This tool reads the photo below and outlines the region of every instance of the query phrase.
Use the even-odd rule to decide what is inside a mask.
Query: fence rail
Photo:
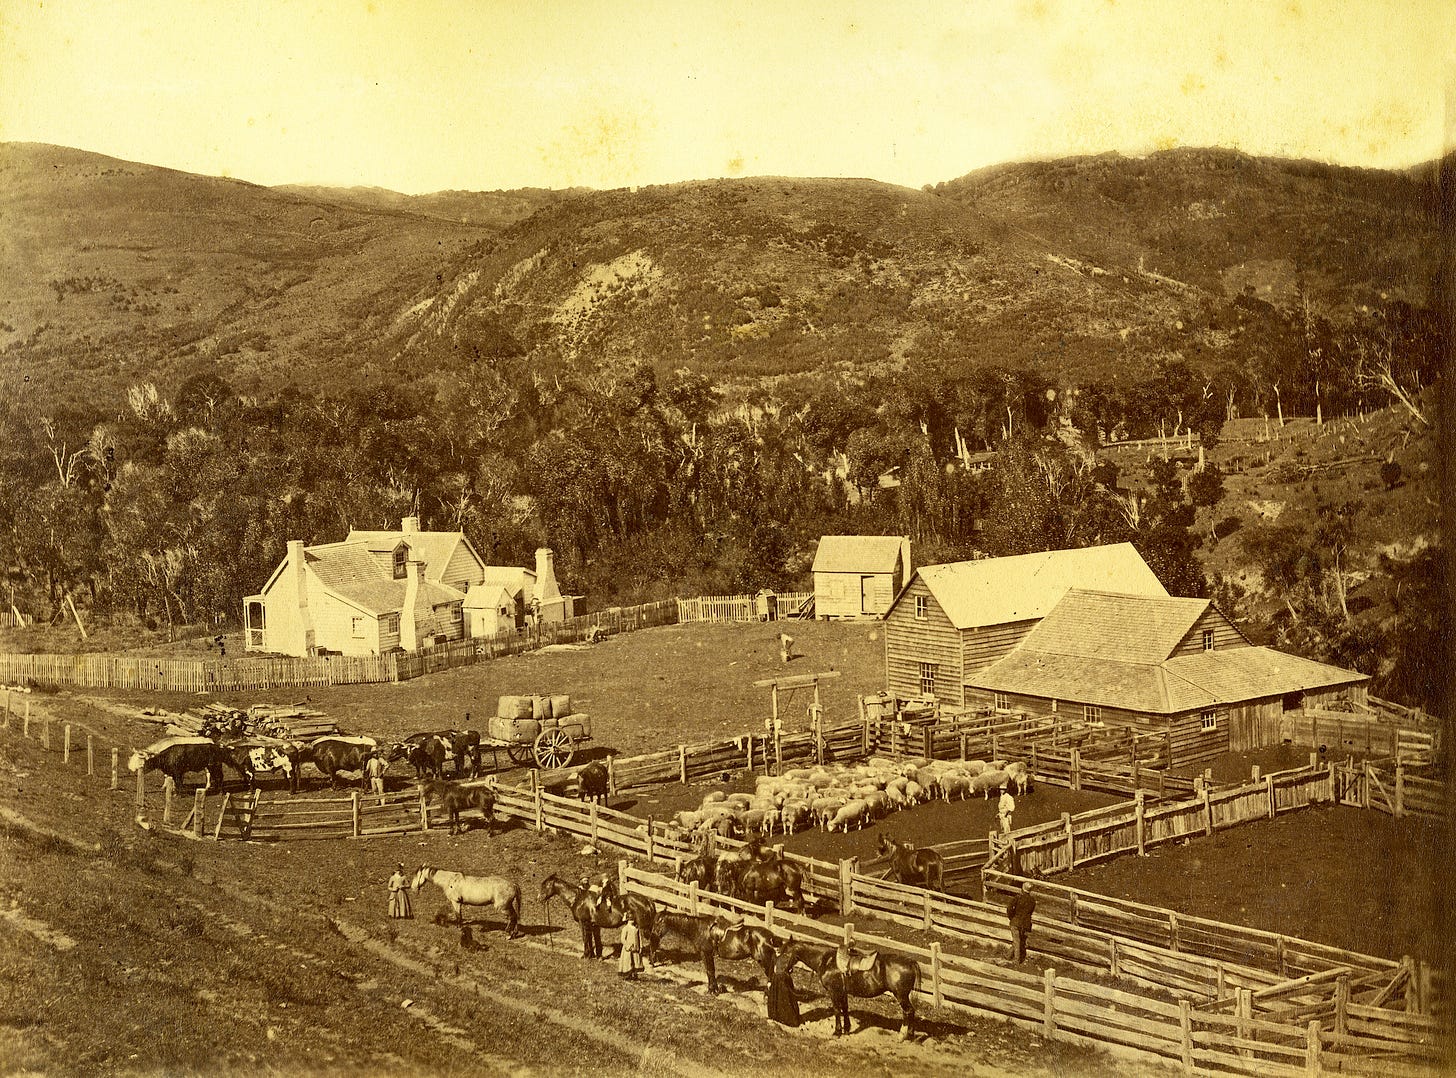
[[[1286,713],[1280,721],[1281,738],[1299,745],[1325,749],[1334,754],[1356,753],[1377,757],[1393,757],[1414,762],[1426,762],[1434,758],[1440,746],[1438,729],[1426,730],[1406,721],[1395,721],[1395,716],[1388,712],[1376,715],[1307,708]]]

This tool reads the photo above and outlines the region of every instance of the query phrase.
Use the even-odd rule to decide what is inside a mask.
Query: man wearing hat
[[[408,887],[409,882],[405,872],[404,863],[397,863],[396,870],[390,878],[388,883],[389,897],[389,916],[395,919],[412,918],[411,904]]]
[[[1032,882],[1026,881],[1008,904],[1007,909],[1008,918],[1014,935],[1014,959],[1019,964],[1024,961],[1026,953],[1026,942],[1032,927],[1032,920],[1036,902],[1032,892]]]

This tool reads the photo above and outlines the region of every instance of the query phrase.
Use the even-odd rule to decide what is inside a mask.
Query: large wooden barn
[[[1309,706],[1325,708],[1340,699],[1364,702],[1368,676],[1252,644],[1210,600],[1123,594],[1073,589],[1002,658],[967,675],[966,701],[1043,716],[1069,713],[1086,720],[1130,727],[1141,733],[1165,736],[1176,764],[1212,758],[1228,751],[1247,751],[1280,742],[1280,721],[1285,712]]]
[[[1130,543],[927,566],[917,569],[885,614],[886,688],[900,695],[932,694],[946,704],[965,704],[965,685],[968,676],[1009,652],[1074,587],[1092,587],[1112,591],[1166,597],[1167,591]]]
[[[870,619],[882,617],[889,608],[911,570],[910,539],[900,536],[833,535],[821,537],[813,564],[815,616],[820,619]]]

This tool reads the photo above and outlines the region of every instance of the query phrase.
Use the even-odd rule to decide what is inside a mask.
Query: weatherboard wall
[[[935,696],[944,703],[963,704],[962,688],[963,676],[961,636],[922,579],[917,576],[888,613],[885,620],[886,688],[899,695],[914,695],[922,692],[922,664],[934,664],[936,668]],[[925,599],[925,618],[916,618],[917,599]]]
[[[876,618],[884,615],[894,598],[896,590],[896,577],[894,573],[816,572],[814,576],[815,614],[817,618]],[[868,586],[864,582],[864,578],[869,578]]]
[[[1017,646],[1038,622],[1034,619],[996,625],[972,627],[961,631],[963,662],[963,670],[968,675],[989,665],[1005,655]]]
[[[1206,650],[1203,640],[1204,631],[1212,630],[1214,650],[1224,650],[1237,647],[1246,647],[1250,644],[1223,613],[1212,605],[1200,616],[1171,653],[1169,657],[1201,653]]]

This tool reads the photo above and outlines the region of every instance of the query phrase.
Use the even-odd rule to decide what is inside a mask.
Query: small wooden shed
[[[908,536],[889,536],[838,535],[821,537],[813,565],[816,618],[822,619],[879,619],[888,611],[911,569],[911,552]]]

